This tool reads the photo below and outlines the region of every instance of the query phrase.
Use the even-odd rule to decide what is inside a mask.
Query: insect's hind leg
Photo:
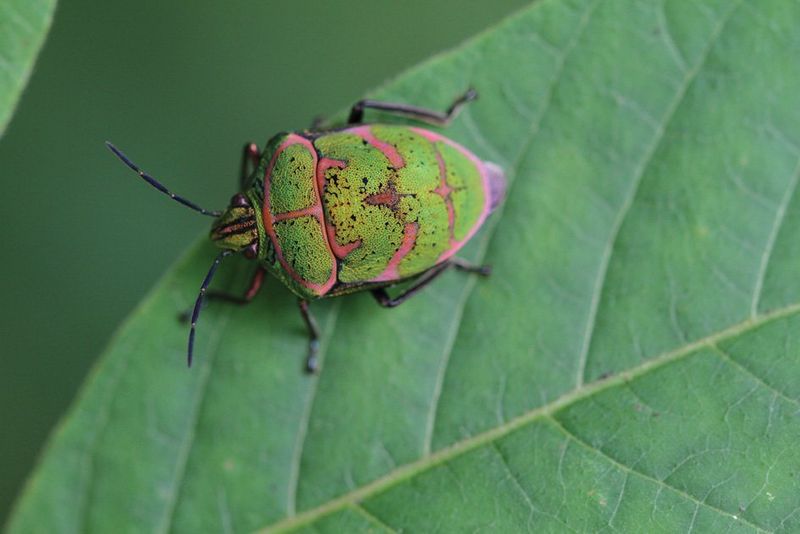
[[[456,98],[446,112],[442,112],[416,106],[400,103],[394,103],[365,99],[354,104],[349,115],[348,124],[357,124],[362,123],[365,109],[373,109],[407,117],[439,126],[446,126],[459,114],[464,105],[476,99],[479,93],[471,88],[463,94]]]
[[[489,276],[492,271],[491,265],[476,265],[457,257],[454,257],[449,260],[453,267],[460,271],[474,273],[483,276]]]
[[[488,276],[491,272],[491,268],[488,266],[474,265],[459,258],[451,258],[451,259],[436,266],[426,271],[409,287],[395,297],[391,297],[383,287],[370,291],[380,306],[389,308],[398,306],[419,292],[449,268],[452,267],[462,271],[474,273],[484,276]]]

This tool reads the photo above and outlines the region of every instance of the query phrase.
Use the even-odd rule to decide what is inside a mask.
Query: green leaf
[[[450,272],[429,290],[395,310],[381,310],[364,294],[313,304],[324,331],[321,375],[312,378],[300,372],[307,339],[293,297],[273,282],[247,309],[210,305],[199,326],[195,368],[184,368],[186,330],[174,317],[191,303],[214,252],[203,243],[169,273],[120,331],[52,440],[11,521],[11,532],[197,531],[302,530],[319,532],[404,531],[490,531],[767,532],[800,530],[800,203],[796,186],[800,173],[800,3],[781,0],[703,2],[542,0],[492,30],[400,77],[373,96],[441,108],[470,84],[482,93],[447,133],[510,172],[508,201],[472,243],[465,256],[495,265],[489,280]],[[233,259],[224,265],[218,287],[242,287],[251,267]]]
[[[51,24],[56,4],[56,0],[3,0],[0,4],[0,137],[3,134],[26,83],[31,74],[36,57],[43,43]]]

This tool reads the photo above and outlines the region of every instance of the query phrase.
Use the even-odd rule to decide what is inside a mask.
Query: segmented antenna
[[[200,291],[196,300],[191,317],[191,328],[188,343],[187,363],[190,368],[193,360],[193,353],[196,325],[205,295],[212,278],[223,258],[234,253],[230,250],[224,250],[216,257],[205,278],[201,286]]]
[[[168,196],[174,200],[202,214],[216,218],[220,216],[223,212],[205,210],[193,202],[175,194],[170,191],[156,179],[142,170],[135,164],[123,153],[111,143],[106,140],[106,146],[124,163],[138,174],[143,179],[155,188]]]

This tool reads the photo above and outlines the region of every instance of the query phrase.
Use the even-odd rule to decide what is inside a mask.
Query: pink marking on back
[[[390,181],[385,188],[377,193],[372,194],[364,198],[365,203],[376,206],[385,206],[395,210],[400,199],[400,196],[397,192],[393,182]]]
[[[435,152],[439,170],[440,184],[432,191],[440,196],[441,196],[445,203],[448,214],[448,225],[450,236],[450,242],[454,242],[455,212],[451,196],[450,196],[453,190],[446,181],[446,165],[438,149],[435,149]]]
[[[329,222],[326,226],[326,231],[328,235],[328,240],[331,248],[335,256],[339,259],[343,259],[353,250],[359,247],[362,243],[361,239],[348,243],[344,245],[340,245],[337,240],[335,226]]]
[[[414,127],[410,127],[412,131],[434,143],[441,142],[446,144],[458,151],[472,162],[478,170],[481,177],[481,181],[484,191],[484,205],[481,213],[477,221],[468,232],[464,239],[459,241],[451,238],[450,243],[450,247],[437,259],[437,263],[447,260],[455,254],[477,231],[485,221],[492,209],[492,190],[486,164],[471,152],[459,144],[437,133],[422,128]]]
[[[351,128],[345,131],[359,136],[373,146],[383,153],[388,160],[391,166],[397,169],[401,168],[405,166],[405,161],[396,148],[391,144],[376,138],[369,126],[358,126],[360,127]]]
[[[304,208],[281,213],[274,216],[272,221],[277,222],[298,217],[309,216],[319,219],[322,217],[322,208],[317,202],[314,205]]]
[[[415,222],[405,224],[404,231],[404,236],[401,245],[392,257],[384,271],[379,275],[371,280],[377,282],[396,280],[401,277],[398,271],[399,264],[412,250],[416,242],[416,238],[419,225]]]
[[[346,256],[353,250],[361,245],[361,240],[357,240],[344,245],[340,245],[336,235],[336,229],[330,218],[323,217],[323,221],[328,239],[328,244],[336,258],[342,259]],[[317,187],[321,195],[325,188],[326,184],[326,173],[328,169],[333,168],[344,169],[347,165],[345,161],[322,157],[319,161],[316,168]]]
[[[305,216],[315,217],[319,223],[321,229],[325,228],[325,220],[322,209],[320,189],[316,180],[311,180],[315,189],[316,201],[309,207],[272,216],[270,199],[272,171],[277,158],[287,147],[298,143],[304,145],[313,158],[315,168],[318,160],[317,152],[309,140],[296,134],[289,134],[284,142],[278,147],[273,155],[264,175],[264,202],[262,210],[262,217],[265,229],[273,245],[278,260],[288,274],[301,285],[311,290],[318,296],[322,296],[328,292],[337,280],[337,265],[328,238],[327,232],[323,232],[323,238],[332,257],[332,268],[330,277],[325,283],[319,284],[303,279],[288,263],[285,259],[274,228],[274,222]]]

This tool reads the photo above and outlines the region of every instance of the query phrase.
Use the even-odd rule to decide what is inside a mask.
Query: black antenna
[[[214,274],[223,258],[234,253],[230,250],[223,250],[215,259],[206,276],[201,286],[200,291],[194,306],[191,318],[191,326],[188,344],[187,364],[191,368],[193,357],[193,353],[196,325],[202,305],[208,286],[209,286]]]
[[[171,192],[157,180],[142,170],[110,142],[106,141],[106,146],[125,164],[151,185],[174,200],[204,215],[215,217],[219,217],[222,213],[221,211],[210,211],[204,209],[192,202]]]

